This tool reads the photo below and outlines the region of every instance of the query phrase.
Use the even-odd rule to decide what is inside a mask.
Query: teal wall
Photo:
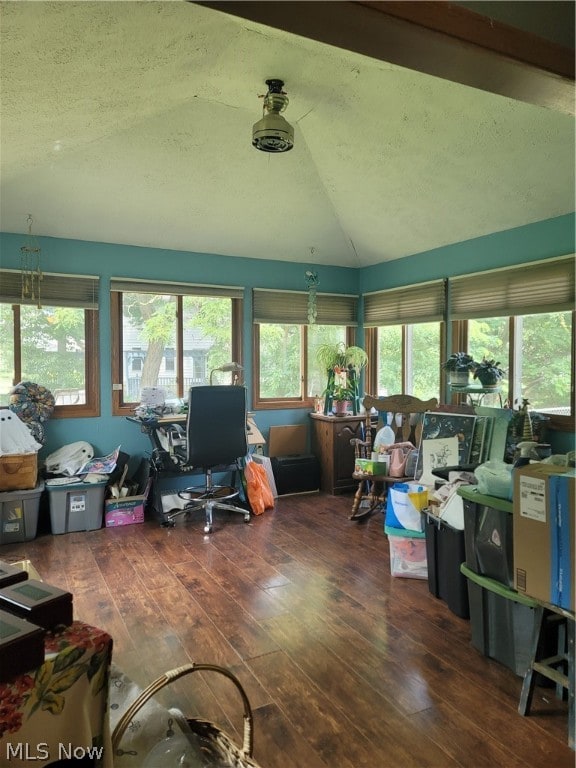
[[[574,252],[575,215],[571,214],[557,218],[414,255],[404,259],[358,269],[241,258],[50,238],[39,238],[42,254],[42,266],[45,271],[100,276],[101,417],[88,419],[54,419],[48,423],[46,444],[41,456],[65,444],[84,439],[95,447],[97,455],[103,455],[118,445],[136,459],[149,449],[147,437],[124,418],[111,416],[110,305],[109,281],[112,276],[228,285],[246,287],[243,334],[246,381],[250,394],[252,361],[251,292],[252,287],[306,290],[305,271],[312,267],[319,275],[319,291],[353,294],[398,286],[428,280],[557,256]],[[308,423],[308,412],[300,408],[274,411],[257,411],[256,422],[266,437],[271,425]],[[19,250],[22,243],[22,235],[0,233],[1,266],[5,268],[19,268]]]

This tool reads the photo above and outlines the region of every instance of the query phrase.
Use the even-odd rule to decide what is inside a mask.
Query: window
[[[165,390],[168,400],[186,398],[190,386],[209,383],[211,372],[220,366],[233,361],[241,364],[241,347],[242,289],[226,287],[140,281],[121,278],[111,278],[111,292],[113,350],[118,350],[112,361],[113,379],[115,383],[113,411],[116,415],[131,413],[141,399],[141,390],[146,387],[159,387]]]
[[[327,384],[327,371],[322,371],[316,360],[316,350],[320,345],[342,341],[348,344],[353,343],[353,328],[357,322],[356,315],[357,297],[345,295],[317,294],[317,324],[307,325],[307,308],[308,296],[305,292],[273,291],[255,289],[253,302],[254,326],[254,407],[265,408],[310,407],[314,397],[322,394]]]
[[[517,408],[524,398],[529,400],[530,409],[549,414],[556,427],[562,424],[562,420],[556,417],[571,417],[571,395],[573,363],[571,356],[574,313],[569,311],[534,314],[500,318],[475,319],[467,322],[468,340],[468,350],[476,361],[485,356],[499,360],[507,373],[502,380],[502,391]]]
[[[377,361],[369,367],[365,390],[379,395],[410,394],[425,400],[440,396],[440,356],[445,300],[445,281],[433,281],[365,295],[364,322],[367,328],[366,341],[370,359]]]
[[[20,381],[31,381],[45,386],[53,393],[56,403],[54,417],[86,417],[99,415],[98,327],[98,313],[97,309],[99,278],[45,273],[42,282],[41,305],[21,297],[20,271],[14,270],[0,270],[0,333],[3,341],[0,351],[0,405],[8,406],[10,388]]]
[[[366,346],[370,359],[366,390],[382,395],[398,392],[413,394],[424,399],[434,396],[445,397],[441,387],[440,362],[445,356],[444,322],[445,305],[450,308],[451,351],[467,351],[478,361],[485,356],[499,361],[506,374],[501,383],[502,397],[518,409],[524,398],[529,400],[531,409],[549,414],[552,429],[574,430],[575,313],[574,308],[575,292],[574,255],[457,277],[444,282],[446,297],[438,281],[368,294],[364,298],[364,320],[366,328]]]
[[[525,264],[520,267],[493,270],[450,280],[451,317],[465,328],[462,337],[468,336],[468,351],[476,360],[486,356],[500,361],[507,374],[502,383],[503,394],[516,409],[525,397],[529,400],[530,408],[550,414],[550,424],[554,429],[574,429],[574,305],[575,295],[574,255]]]

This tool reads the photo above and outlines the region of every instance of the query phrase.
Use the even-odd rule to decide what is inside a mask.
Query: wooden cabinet
[[[322,414],[310,413],[312,424],[312,451],[319,460],[321,468],[321,490],[332,494],[354,490],[357,486],[357,482],[352,477],[355,456],[354,447],[349,443],[352,438],[363,438],[365,416],[327,416]]]

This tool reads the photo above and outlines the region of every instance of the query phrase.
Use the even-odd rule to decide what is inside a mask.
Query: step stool
[[[561,609],[555,610],[541,606],[536,609],[532,647],[531,662],[523,682],[518,710],[521,715],[526,716],[530,713],[537,673],[556,683],[556,696],[563,700],[567,691],[568,701],[568,744],[571,749],[575,749],[575,719],[576,715],[575,702],[575,615]],[[543,640],[547,623],[557,623],[558,637],[557,654],[543,659]]]

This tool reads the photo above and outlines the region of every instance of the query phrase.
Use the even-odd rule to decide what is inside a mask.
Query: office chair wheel
[[[207,525],[204,526],[204,530],[203,528],[205,534],[209,534],[212,533],[212,526],[207,524]]]
[[[250,514],[248,511],[244,516],[244,522],[246,523],[250,522]]]

